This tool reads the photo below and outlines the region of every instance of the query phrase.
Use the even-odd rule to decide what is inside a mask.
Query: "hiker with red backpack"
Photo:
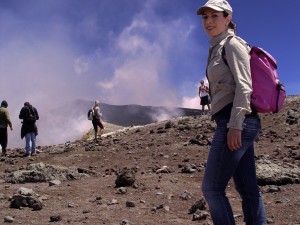
[[[202,183],[202,192],[208,204],[211,215],[214,225],[234,225],[235,221],[230,203],[226,195],[226,188],[230,179],[233,178],[236,188],[242,199],[242,206],[245,223],[249,225],[263,225],[267,224],[265,210],[263,200],[258,187],[256,175],[254,152],[254,142],[259,133],[261,128],[259,115],[255,109],[251,107],[252,83],[250,65],[250,47],[242,39],[235,35],[235,25],[232,21],[232,8],[226,0],[209,0],[206,4],[198,9],[197,14],[202,16],[202,23],[205,31],[211,38],[209,42],[211,46],[206,70],[206,75],[209,82],[211,102],[211,116],[217,125],[209,153]],[[227,65],[222,58],[222,49],[226,48],[226,57]]]

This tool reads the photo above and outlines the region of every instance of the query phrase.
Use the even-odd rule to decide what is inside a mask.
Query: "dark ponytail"
[[[228,28],[234,30],[234,33],[236,33],[236,24],[232,21],[230,21],[229,25],[228,23]],[[224,18],[225,16],[226,18],[229,14],[225,11],[223,11]]]

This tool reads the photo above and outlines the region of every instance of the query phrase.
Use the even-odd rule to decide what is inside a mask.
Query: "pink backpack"
[[[252,81],[252,85],[253,91],[251,97],[251,103],[257,112],[264,113],[272,112],[277,113],[283,106],[286,96],[285,88],[282,83],[278,78],[277,69],[277,62],[269,53],[262,49],[257,47],[252,47],[250,53],[250,64]],[[222,53],[222,57],[226,65],[228,66],[225,53],[225,49],[223,46]]]

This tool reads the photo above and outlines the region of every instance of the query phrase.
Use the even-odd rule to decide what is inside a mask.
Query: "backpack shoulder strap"
[[[222,50],[222,54],[221,52],[222,58],[223,60],[226,65],[228,66],[228,63],[226,58],[225,45],[223,45]]]
[[[226,55],[225,46],[228,41],[234,37],[240,42],[244,45],[250,47],[250,45],[245,41],[241,38],[237,36],[228,36],[225,40],[223,44],[221,55],[222,55],[222,58],[225,64],[228,66],[228,62],[226,58]]]
[[[30,112],[34,117],[35,115],[35,113],[33,107],[29,107]]]
[[[225,46],[228,41],[234,37],[235,36],[229,35],[231,36],[226,37],[223,42],[223,45],[221,55],[224,62],[228,67],[228,61],[227,63],[226,55]]]

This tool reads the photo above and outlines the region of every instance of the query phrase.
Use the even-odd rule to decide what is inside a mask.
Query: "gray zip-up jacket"
[[[226,127],[242,130],[245,115],[251,113],[250,103],[250,99],[252,91],[252,83],[250,71],[250,56],[249,54],[250,48],[245,41],[235,35],[233,30],[230,29],[225,31],[217,37],[212,38],[209,42],[211,46],[209,53],[207,69],[207,76],[210,88],[211,104],[211,111],[212,117],[224,107],[230,103],[233,103],[233,107],[231,113],[230,120]],[[222,50],[224,45],[225,45],[227,65],[225,63],[222,57]]]

